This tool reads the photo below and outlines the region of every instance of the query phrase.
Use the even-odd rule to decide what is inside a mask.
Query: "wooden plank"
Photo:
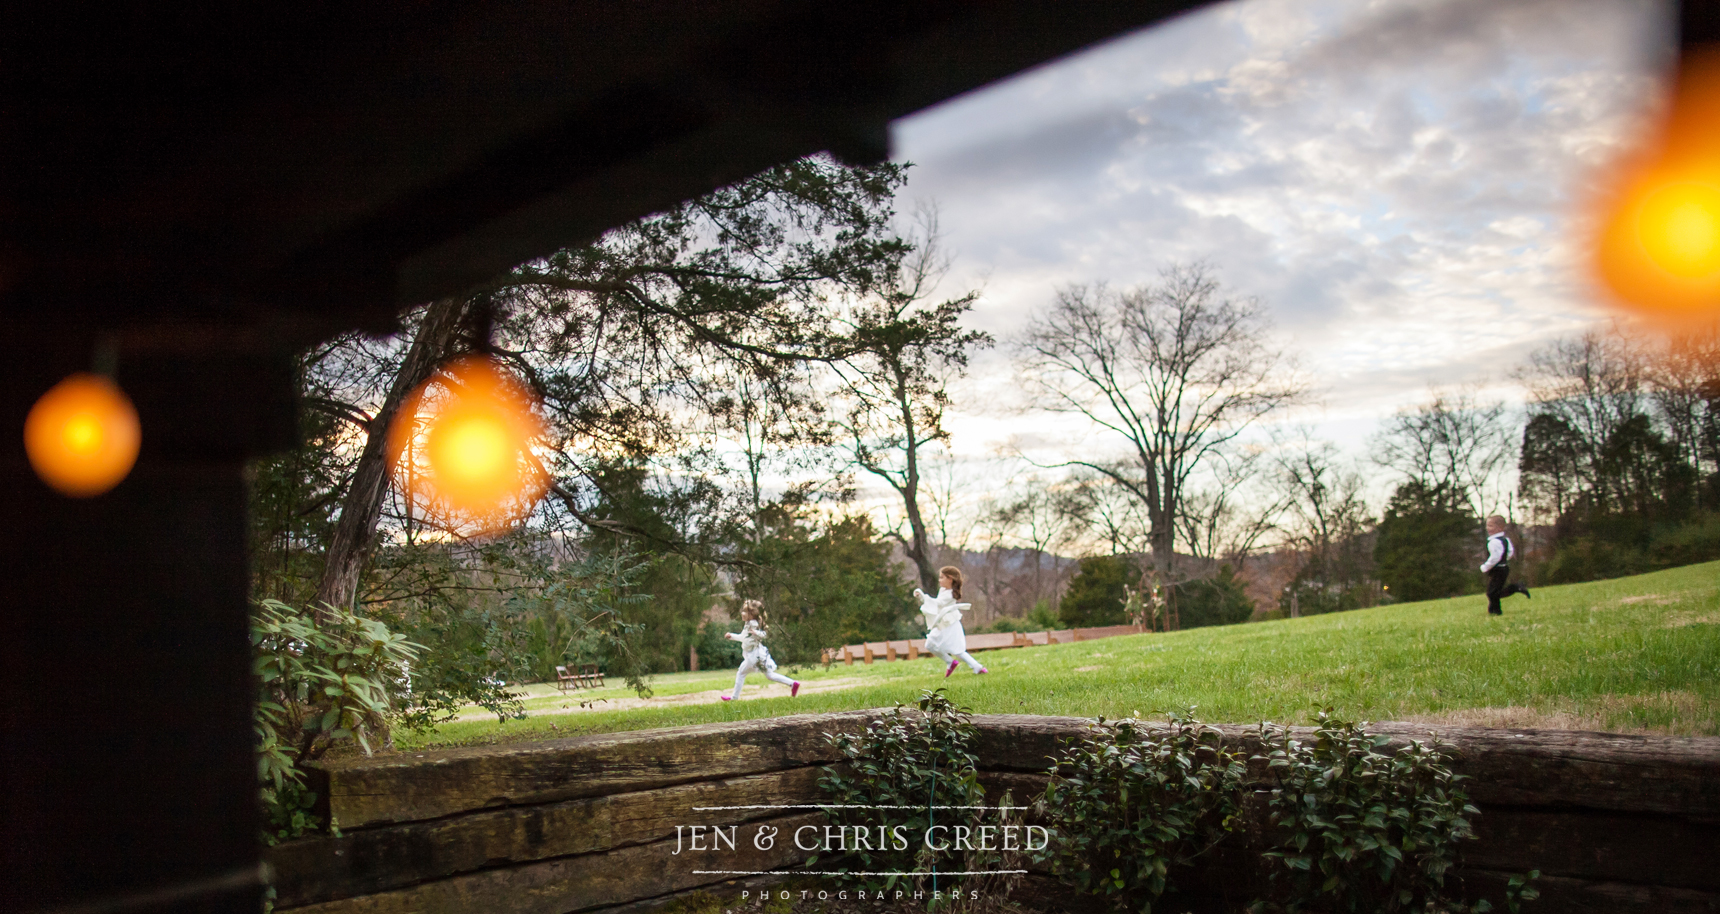
[[[1524,905],[1524,911],[1540,914],[1720,914],[1720,892],[1687,889],[1628,882],[1589,880],[1544,875],[1533,883],[1540,893],[1540,899]],[[1504,911],[1504,890],[1508,880],[1515,872],[1465,868],[1457,871],[1459,891],[1467,898],[1485,898],[1493,903],[1495,911]]]
[[[740,827],[735,850],[697,852],[685,849],[677,856],[675,839],[599,853],[480,871],[391,891],[291,908],[295,914],[555,914],[605,907],[729,881],[735,876],[700,874],[695,870],[776,870],[803,862],[808,854],[794,847],[793,832],[799,826],[821,824],[822,815],[814,813],[772,818],[763,823],[778,829],[773,848],[760,851],[751,840],[753,826]]]
[[[1472,778],[1463,785],[1480,806],[1566,806],[1609,811],[1656,813],[1695,819],[1720,820],[1720,738],[1625,735],[1577,731],[1441,728],[1437,736],[1462,752],[1456,769]],[[1369,728],[1404,740],[1427,737],[1428,727],[1387,721]]]
[[[430,819],[485,808],[542,803],[666,787],[676,784],[784,770],[835,760],[826,733],[861,730],[878,712],[860,711],[588,736],[520,745],[449,750],[325,764],[330,809],[343,830]]]
[[[306,839],[268,848],[264,855],[274,871],[279,906],[292,907],[389,890],[499,865],[512,865],[660,841],[673,837],[677,825],[729,824],[780,815],[780,810],[693,811],[694,807],[813,803],[823,800],[816,782],[823,768],[802,769],[572,801],[477,812],[432,821],[361,830],[340,836]]]
[[[1464,845],[1467,864],[1484,869],[1521,872],[1537,869],[1547,875],[1648,884],[1720,892],[1720,824],[1697,823],[1669,816],[1517,809],[1510,807],[1483,807],[1483,814],[1475,820],[1478,841]]]
[[[1455,767],[1472,779],[1463,784],[1477,803],[1486,806],[1567,806],[1594,810],[1665,814],[1693,819],[1720,820],[1720,737],[1639,736],[1569,731],[1440,728],[1436,738],[1454,746],[1461,755]],[[1087,719],[1009,715],[978,715],[979,735],[975,748],[983,767],[996,770],[1044,771],[1065,740],[1086,733]],[[1430,737],[1428,727],[1384,721],[1368,729],[1394,737],[1393,745]],[[1251,754],[1259,750],[1255,728],[1227,725],[1219,727],[1229,743]],[[1293,737],[1306,740],[1313,734],[1309,728],[1292,728]]]

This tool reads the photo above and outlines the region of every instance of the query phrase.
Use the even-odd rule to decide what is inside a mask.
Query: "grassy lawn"
[[[1535,589],[1533,599],[1509,598],[1504,617],[1488,618],[1483,596],[1409,604],[1314,617],[980,653],[991,674],[977,678],[963,668],[945,681],[936,659],[783,670],[811,685],[798,698],[754,675],[741,702],[712,702],[709,693],[732,685],[732,669],[655,677],[655,697],[641,702],[623,687],[560,695],[551,684],[528,687],[529,719],[502,724],[472,712],[426,736],[396,735],[402,748],[480,744],[885,706],[914,699],[920,690],[946,684],[953,699],[977,712],[1120,717],[1195,705],[1201,719],[1217,722],[1305,722],[1316,706],[1368,720],[1408,720],[1459,725],[1541,727],[1720,736],[1720,562],[1622,579]]]

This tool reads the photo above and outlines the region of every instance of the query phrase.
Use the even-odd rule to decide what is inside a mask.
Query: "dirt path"
[[[528,708],[531,717],[578,714],[586,712],[718,703],[729,687],[644,699],[631,694],[606,695],[593,699],[585,698],[578,692],[567,692],[561,704]],[[868,681],[865,677],[845,677],[815,681],[802,681],[801,694],[836,691],[857,687]],[[749,682],[741,697],[741,701],[766,697],[786,697],[789,689],[776,683]],[[495,717],[490,711],[474,708],[455,716],[454,721],[478,720]],[[527,701],[541,700],[543,696],[530,696]]]

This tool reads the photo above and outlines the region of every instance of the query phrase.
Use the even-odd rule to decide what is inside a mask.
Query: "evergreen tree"
[[[1440,487],[1429,488],[1417,480],[1401,484],[1392,496],[1378,528],[1374,554],[1378,575],[1390,595],[1401,602],[1445,598],[1479,590],[1481,580],[1474,570],[1479,565],[1480,535],[1476,521],[1466,510],[1467,500]]]
[[[1125,587],[1140,587],[1142,574],[1138,563],[1125,555],[1090,556],[1080,560],[1078,573],[1071,581],[1059,605],[1059,619],[1063,624],[1075,627],[1093,627],[1124,624],[1129,622],[1125,608]]]
[[[1234,624],[1247,621],[1255,609],[1255,602],[1247,596],[1244,583],[1229,563],[1223,563],[1213,577],[1186,582],[1177,588],[1178,621],[1181,628]]]

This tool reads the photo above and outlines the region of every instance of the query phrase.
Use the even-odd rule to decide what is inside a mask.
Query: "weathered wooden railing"
[[[1031,632],[1003,632],[966,635],[966,650],[974,652],[1069,643],[1146,633],[1145,626],[1131,624],[1099,627]],[[875,661],[915,660],[928,656],[923,638],[867,642],[825,649],[820,653],[823,664],[842,663],[850,666],[857,660],[869,665]]]
[[[835,759],[825,733],[859,730],[876,712],[845,713],[584,737],[503,747],[430,752],[328,765],[324,788],[343,835],[294,841],[269,851],[280,910],[312,914],[557,914],[639,903],[697,889],[740,892],[727,871],[785,871],[807,856],[786,838],[800,825],[821,821],[815,811],[754,808],[818,802],[817,768]],[[1498,898],[1509,874],[1538,868],[1543,874],[1534,912],[1720,913],[1720,739],[1614,735],[1564,731],[1441,729],[1437,736],[1457,748],[1468,791],[1483,812],[1460,875],[1470,893]],[[1086,729],[1081,719],[1001,715],[976,717],[987,786],[1024,798],[1041,790],[1047,761],[1062,740]],[[1261,887],[1257,850],[1244,835],[1196,876],[1219,907],[1229,910]],[[743,825],[734,847],[694,850],[689,825]],[[1402,739],[1427,737],[1427,728],[1383,723],[1369,729]],[[764,850],[745,839],[764,824],[785,838]],[[1252,728],[1224,727],[1227,740],[1252,747]]]

